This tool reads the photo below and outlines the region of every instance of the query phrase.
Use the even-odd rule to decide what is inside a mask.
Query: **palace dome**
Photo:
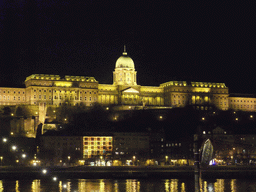
[[[128,56],[127,57],[127,53],[125,52],[123,52],[123,55],[118,58],[116,62],[116,68],[130,68],[134,69],[134,63],[132,59]]]

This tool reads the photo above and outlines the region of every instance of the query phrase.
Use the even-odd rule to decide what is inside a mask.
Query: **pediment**
[[[139,91],[135,89],[130,87],[131,88],[128,88],[122,91],[124,93],[139,93]]]

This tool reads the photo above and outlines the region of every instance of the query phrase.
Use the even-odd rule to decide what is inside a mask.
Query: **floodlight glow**
[[[12,146],[12,150],[16,151],[15,150],[18,148],[16,146]]]
[[[57,177],[53,177],[53,181],[57,181]]]

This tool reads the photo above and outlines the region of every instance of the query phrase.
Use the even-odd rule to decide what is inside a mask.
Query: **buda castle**
[[[39,122],[44,123],[44,118],[40,118],[40,114],[43,117],[47,107],[52,106],[57,107],[68,101],[69,105],[80,105],[91,106],[96,102],[101,104],[107,107],[113,105],[118,106],[124,110],[135,109],[166,108],[183,107],[189,104],[200,110],[209,110],[212,105],[221,110],[227,110],[229,109],[256,112],[256,98],[249,96],[243,96],[235,95],[231,97],[229,94],[229,90],[224,83],[200,82],[176,81],[171,81],[163,83],[158,86],[143,86],[137,84],[137,72],[133,60],[128,55],[125,48],[123,54],[117,59],[113,75],[113,84],[100,84],[94,77],[76,76],[66,76],[62,77],[58,75],[44,74],[33,74],[27,77],[25,81],[25,88],[3,87],[0,88],[0,104],[2,107],[7,106],[15,106],[24,105],[38,108]]]

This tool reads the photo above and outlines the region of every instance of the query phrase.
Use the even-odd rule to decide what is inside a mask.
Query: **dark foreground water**
[[[0,180],[0,192],[67,192],[191,192],[195,191],[195,180],[191,179],[156,179],[122,179],[118,180],[112,179],[80,179],[56,180],[48,179],[22,180]],[[239,192],[256,191],[256,178],[243,179],[224,179],[204,180],[200,180],[199,185],[199,191],[218,192]]]

